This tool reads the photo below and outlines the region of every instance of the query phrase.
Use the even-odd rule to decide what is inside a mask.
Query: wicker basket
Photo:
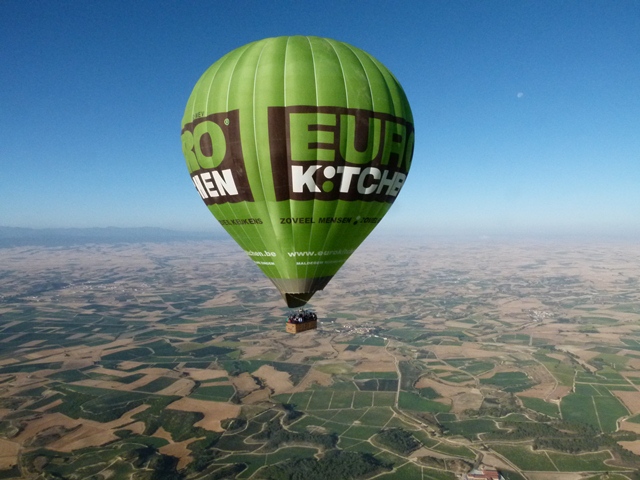
[[[298,333],[309,330],[317,329],[317,321],[306,321],[308,322],[296,323],[291,323],[287,322],[286,327],[286,331],[293,334]]]

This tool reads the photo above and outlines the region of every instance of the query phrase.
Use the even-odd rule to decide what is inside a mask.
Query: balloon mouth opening
[[[272,278],[270,279],[278,289],[289,308],[296,308],[303,307],[312,297],[318,290],[323,290],[327,283],[331,280],[332,276],[324,276],[326,277],[303,278]]]
[[[292,294],[293,293],[288,293],[282,294],[289,308],[298,308],[304,306],[311,298],[315,292],[309,293],[298,293]]]

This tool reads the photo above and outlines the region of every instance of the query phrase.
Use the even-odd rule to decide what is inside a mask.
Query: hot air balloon
[[[316,291],[322,290],[354,251],[380,221],[397,197],[407,177],[413,152],[414,134],[412,114],[405,93],[396,78],[377,60],[360,49],[339,41],[319,37],[289,36],[263,39],[233,50],[209,67],[195,85],[187,104],[182,122],[182,148],[193,184],[215,218],[275,285],[291,308],[304,306]]]

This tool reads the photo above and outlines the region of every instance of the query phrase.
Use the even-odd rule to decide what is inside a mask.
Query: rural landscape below
[[[288,479],[356,478],[438,480],[462,478],[473,469],[497,469],[505,479],[554,480],[630,480],[640,478],[640,244],[629,242],[503,240],[479,239],[465,241],[369,240],[355,253],[324,291],[317,293],[308,306],[318,315],[318,329],[295,334],[284,331],[288,310],[277,291],[241,249],[228,240],[173,240],[166,242],[83,242],[72,245],[15,245],[0,249],[0,478],[139,479]]]

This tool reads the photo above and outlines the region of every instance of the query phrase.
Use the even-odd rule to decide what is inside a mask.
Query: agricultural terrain
[[[416,241],[401,245],[375,240],[363,246],[310,305],[319,316],[319,329],[292,335],[285,332],[285,304],[254,264],[233,243],[201,241],[158,243],[83,244],[51,247],[29,246],[0,248],[0,478],[139,479],[218,479],[357,478],[439,480],[454,479],[477,466],[497,467],[507,479],[640,479],[640,246],[626,243],[506,241],[483,240],[462,242]]]

